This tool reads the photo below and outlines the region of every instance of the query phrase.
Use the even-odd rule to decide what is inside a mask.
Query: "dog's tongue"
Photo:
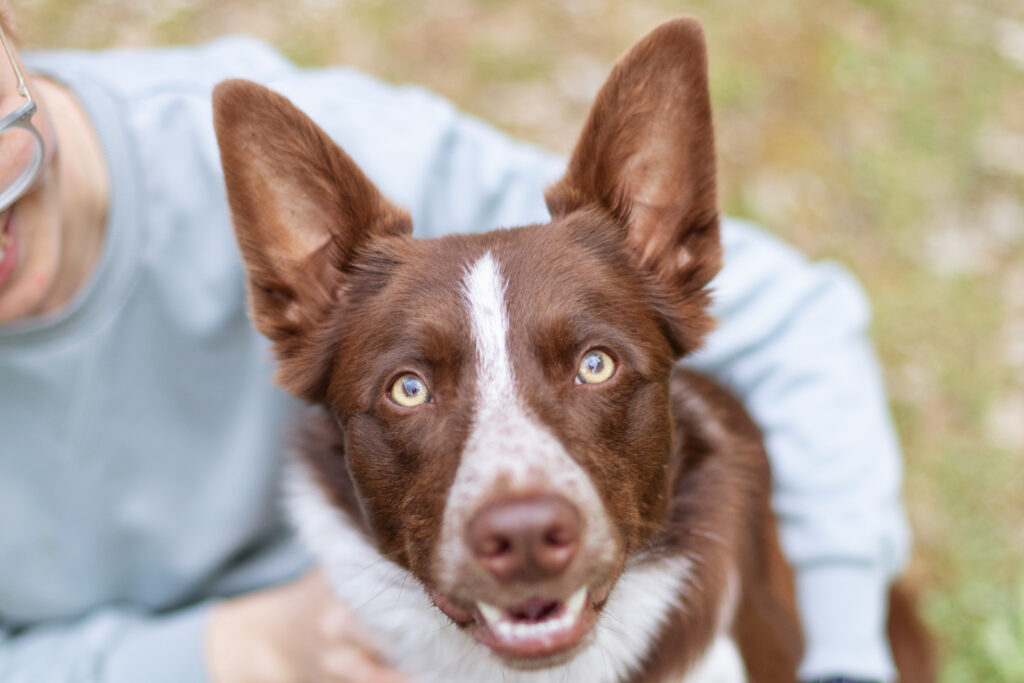
[[[551,615],[559,609],[560,603],[539,598],[531,598],[521,604],[507,611],[513,619],[520,621],[537,621]]]

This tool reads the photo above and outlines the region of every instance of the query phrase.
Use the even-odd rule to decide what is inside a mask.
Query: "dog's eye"
[[[592,349],[585,354],[580,364],[575,383],[584,384],[598,384],[609,380],[615,371],[615,362],[608,353],[598,349]]]
[[[431,397],[424,381],[415,374],[407,373],[397,378],[390,388],[389,395],[394,402],[404,407],[415,407],[429,402]]]

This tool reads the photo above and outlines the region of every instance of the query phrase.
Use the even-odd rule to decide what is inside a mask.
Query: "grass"
[[[1024,681],[1024,341],[1024,207],[1024,7],[1016,0],[774,0],[770,2],[639,0],[624,4],[598,0],[437,0],[433,2],[354,0],[350,2],[241,0],[141,3],[124,0],[35,0],[17,7],[23,40],[31,45],[93,47],[201,41],[229,31],[261,35],[302,64],[350,63],[387,80],[420,83],[517,135],[567,153],[594,93],[616,55],[661,20],[684,12],[701,17],[708,33],[725,210],[761,222],[814,256],[842,260],[860,276],[875,304],[875,333],[906,455],[908,507],[917,540],[910,576],[922,588],[925,617],[940,639],[944,683]]]

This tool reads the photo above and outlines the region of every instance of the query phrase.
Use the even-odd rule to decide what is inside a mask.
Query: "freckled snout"
[[[557,577],[570,565],[580,546],[581,518],[577,508],[562,496],[552,494],[526,498],[495,501],[484,506],[470,519],[466,529],[466,542],[477,562],[499,580],[535,581]]]

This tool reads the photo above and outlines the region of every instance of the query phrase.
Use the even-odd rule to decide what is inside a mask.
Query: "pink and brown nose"
[[[581,531],[581,519],[576,507],[559,495],[544,495],[530,498],[497,501],[482,507],[467,524],[467,543],[478,562],[500,580],[532,581],[555,577],[567,568],[578,551]]]

